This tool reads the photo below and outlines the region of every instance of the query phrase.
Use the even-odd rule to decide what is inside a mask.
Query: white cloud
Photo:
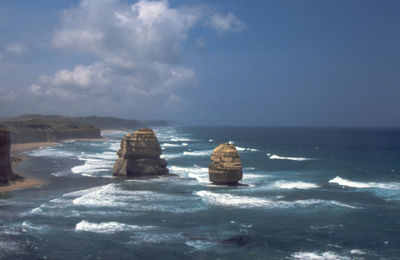
[[[141,0],[131,5],[119,0],[82,0],[78,6],[65,11],[60,25],[55,31],[51,42],[56,49],[65,50],[69,52],[77,52],[95,61],[90,65],[78,64],[71,68],[58,69],[53,75],[43,75],[38,79],[38,83],[31,86],[30,90],[35,96],[43,98],[75,100],[77,106],[83,105],[83,110],[87,108],[86,101],[99,101],[99,107],[107,104],[117,110],[122,107],[130,108],[149,107],[155,110],[173,106],[181,101],[175,92],[179,89],[189,87],[197,83],[195,71],[181,63],[182,44],[189,36],[189,32],[197,24],[201,24],[211,15],[213,20],[215,15],[202,9],[190,8],[171,8],[167,0],[155,1]],[[211,27],[221,31],[235,31],[235,26],[244,25],[234,16],[228,13],[228,17],[221,15],[217,17],[229,20]]]
[[[225,15],[219,14],[217,13],[213,15],[212,16],[208,23],[210,27],[214,28],[215,29],[219,32],[221,33],[226,32],[235,32],[240,31],[246,28],[245,24],[240,20],[233,14],[230,12]]]
[[[59,86],[70,85],[77,86],[81,88],[86,88],[94,84],[104,85],[108,83],[107,77],[104,75],[108,72],[100,65],[91,65],[86,67],[82,65],[78,65],[72,70],[62,69],[55,73],[53,77],[43,76],[40,79],[41,82],[45,84],[50,84],[55,86]]]
[[[17,55],[21,55],[27,53],[29,51],[27,47],[24,44],[20,43],[14,43],[7,45],[5,49],[8,53],[11,53]]]

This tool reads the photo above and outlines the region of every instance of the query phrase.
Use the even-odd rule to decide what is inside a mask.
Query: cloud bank
[[[179,90],[196,85],[198,81],[195,71],[182,62],[183,45],[187,40],[191,31],[197,26],[203,26],[219,33],[240,31],[246,27],[233,13],[222,14],[216,13],[204,7],[190,7],[172,8],[167,1],[150,1],[142,0],[130,5],[118,0],[82,0],[78,6],[64,11],[61,22],[56,28],[51,40],[52,47],[60,52],[73,54],[91,61],[57,69],[52,73],[41,75],[29,88],[29,94],[41,104],[46,102],[45,110],[54,107],[68,107],[72,113],[100,113],[113,114],[122,113],[126,115],[130,111],[144,113],[150,110],[154,113],[178,105],[180,100]],[[22,52],[23,48],[13,47],[10,51]]]

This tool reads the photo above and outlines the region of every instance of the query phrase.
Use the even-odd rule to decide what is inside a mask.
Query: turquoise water
[[[59,146],[35,150],[29,153],[33,158],[20,164],[21,169],[46,180],[48,184],[40,188],[12,192],[0,198],[0,257],[6,259],[98,259],[145,259],[162,257],[166,259],[367,259],[398,259],[400,252],[400,129],[355,129],[255,128],[178,127],[155,129],[171,172],[178,176],[149,179],[122,180],[110,177],[123,132],[110,133],[107,140],[62,142]],[[220,143],[229,141],[235,144],[241,155],[244,171],[243,183],[249,186],[216,186],[209,183],[207,170],[212,150]]]

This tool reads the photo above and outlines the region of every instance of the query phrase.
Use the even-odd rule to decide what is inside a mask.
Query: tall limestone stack
[[[21,178],[17,175],[13,174],[11,167],[10,156],[10,138],[9,131],[5,128],[0,125],[0,185],[7,184],[12,180],[17,180],[15,179]]]
[[[209,180],[215,184],[234,185],[238,183],[242,178],[243,175],[242,170],[241,158],[234,145],[229,143],[224,143],[216,147],[213,152],[211,156],[212,163],[209,166]]]
[[[121,147],[117,154],[119,157],[114,166],[113,173],[114,176],[135,176],[158,175],[162,175],[170,173],[166,167],[167,165],[165,160],[160,158],[161,152],[161,148],[153,130],[146,128],[144,129],[140,129],[134,132],[125,135],[121,141]]]

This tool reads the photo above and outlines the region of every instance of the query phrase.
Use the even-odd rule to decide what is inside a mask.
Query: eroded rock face
[[[242,170],[241,158],[234,145],[228,143],[224,143],[216,147],[213,152],[211,156],[212,163],[209,166],[209,180],[216,184],[232,185],[236,184],[241,180],[243,175]]]
[[[9,131],[5,128],[1,126],[0,127],[0,185],[4,184],[8,184],[9,181],[17,179],[19,176],[13,174],[11,166],[10,157],[10,138]]]
[[[155,175],[162,175],[170,173],[166,167],[167,165],[165,160],[160,158],[161,152],[161,148],[153,130],[146,128],[144,129],[140,129],[134,132],[125,135],[121,141],[121,147],[117,154],[119,157],[114,166],[113,173],[114,176],[132,176]]]

